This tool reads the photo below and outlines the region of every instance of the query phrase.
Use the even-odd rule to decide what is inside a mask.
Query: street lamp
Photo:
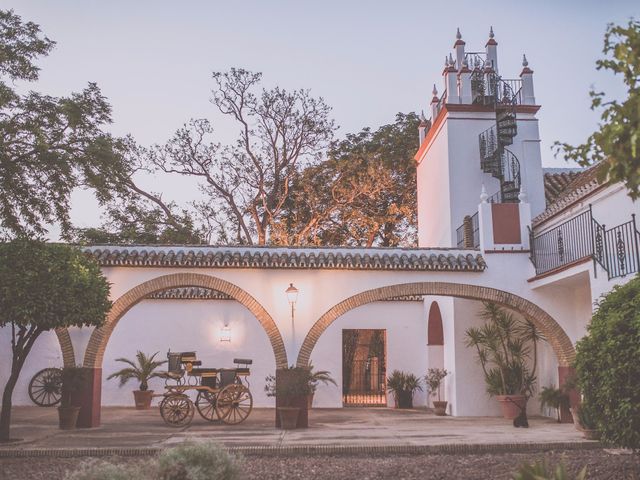
[[[291,356],[295,355],[296,344],[295,339],[295,328],[294,319],[295,305],[297,301],[299,290],[291,282],[289,286],[285,291],[289,303],[291,307],[291,333],[292,337],[291,352]]]

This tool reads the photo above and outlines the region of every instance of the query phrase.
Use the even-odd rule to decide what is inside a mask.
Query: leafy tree
[[[46,232],[46,224],[59,222],[64,232],[70,228],[69,213],[69,197],[74,187],[85,186],[93,188],[100,202],[108,199],[114,186],[110,182],[113,170],[120,166],[117,141],[101,130],[111,120],[111,108],[95,83],[91,83],[81,92],[58,98],[31,91],[21,96],[15,88],[16,82],[32,82],[38,79],[39,69],[34,62],[39,57],[48,55],[55,43],[42,34],[38,25],[24,21],[12,11],[0,10],[0,235],[9,236],[24,234],[39,235]]]
[[[4,388],[0,418],[0,441],[9,439],[12,394],[22,368],[27,357],[36,341],[43,332],[63,327],[76,326],[100,326],[111,307],[109,299],[109,284],[101,274],[99,266],[77,249],[63,244],[49,244],[34,240],[19,239],[0,244],[0,327],[11,328],[11,345],[12,359],[10,375]]]
[[[640,449],[640,338],[640,276],[623,285],[614,287],[612,291],[601,299],[587,331],[587,335],[576,344],[576,365],[578,384],[590,411],[596,429],[600,431],[602,440],[608,443],[631,449]]]
[[[629,196],[634,200],[640,197],[640,21],[630,20],[627,26],[616,26],[610,23],[605,35],[603,52],[607,57],[597,61],[597,70],[603,69],[621,75],[627,88],[627,97],[624,101],[606,100],[604,92],[591,91],[592,109],[603,109],[599,129],[588,137],[584,144],[577,146],[555,142],[556,154],[564,152],[567,158],[576,161],[583,166],[588,166],[600,161],[602,165],[599,172],[602,179],[608,178],[615,182],[624,182],[629,191]]]
[[[326,161],[308,166],[294,179],[283,215],[278,221],[274,237],[275,243],[292,244],[377,246],[410,246],[415,244],[416,222],[416,169],[413,157],[418,146],[416,131],[420,120],[414,113],[406,114],[398,113],[394,123],[380,127],[376,132],[367,127],[357,134],[348,134],[345,139],[332,145]]]

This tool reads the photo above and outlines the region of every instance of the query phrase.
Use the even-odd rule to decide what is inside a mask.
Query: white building
[[[452,373],[446,378],[445,395],[452,415],[499,415],[498,403],[486,395],[482,372],[473,351],[465,347],[465,329],[482,323],[478,316],[482,301],[494,301],[533,321],[547,338],[538,359],[538,386],[556,385],[569,373],[575,344],[584,334],[597,298],[639,271],[638,233],[634,218],[640,208],[629,199],[623,185],[597,181],[594,168],[584,171],[568,169],[545,170],[542,166],[533,73],[524,58],[518,79],[507,79],[512,58],[498,64],[497,44],[492,31],[483,52],[466,52],[460,33],[444,65],[442,95],[434,86],[430,120],[421,123],[417,167],[419,248],[407,249],[209,247],[195,246],[94,246],[86,249],[101,265],[112,286],[111,295],[115,303],[106,325],[98,329],[71,329],[41,336],[27,361],[14,395],[14,404],[29,404],[28,381],[42,367],[80,364],[94,371],[92,423],[99,424],[99,405],[131,405],[133,385],[122,388],[105,378],[121,366],[114,359],[134,356],[136,352],[196,351],[204,366],[232,366],[233,357],[253,358],[251,386],[256,407],[274,405],[263,391],[265,376],[289,364],[308,365],[331,371],[339,386],[322,386],[316,394],[315,407],[393,404],[384,389],[384,376],[397,369],[423,376],[430,367],[444,367]],[[10,361],[9,332],[0,330],[0,385],[7,378]],[[292,283],[300,290],[293,314],[284,290]],[[419,392],[414,403],[426,405],[426,395]],[[162,381],[156,379],[151,386],[162,391]]]

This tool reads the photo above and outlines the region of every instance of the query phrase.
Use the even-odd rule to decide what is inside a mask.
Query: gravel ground
[[[450,455],[399,455],[380,457],[358,456],[262,457],[246,457],[243,463],[242,478],[248,480],[312,479],[317,480],[359,479],[391,479],[395,480],[430,479],[511,479],[514,471],[524,462],[531,462],[545,458],[554,464],[562,460],[571,472],[575,473],[585,465],[589,466],[587,479],[640,479],[640,455],[609,453],[603,450],[551,452],[541,454],[522,453],[518,454]],[[81,458],[0,458],[0,480],[62,480],[67,472],[84,460]],[[112,462],[140,462],[146,459],[125,457],[104,458]]]

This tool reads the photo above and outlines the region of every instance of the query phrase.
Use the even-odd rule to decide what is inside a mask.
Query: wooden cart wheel
[[[216,395],[208,391],[199,391],[197,396],[195,405],[197,410],[201,417],[210,422],[214,422],[220,420],[218,408],[217,410],[216,406],[217,400]]]
[[[30,399],[37,405],[43,407],[48,407],[53,406],[59,403],[62,395],[61,391],[62,383],[62,371],[58,368],[46,368],[36,373],[29,383],[28,392]]]
[[[226,424],[238,424],[244,421],[248,417],[251,412],[253,404],[252,395],[248,388],[240,384],[230,384],[223,388],[219,393],[217,397],[217,403],[216,407],[218,411],[219,418]]]
[[[167,424],[173,427],[182,427],[191,423],[195,409],[193,404],[186,394],[169,394],[161,402],[159,407],[162,418]]]

